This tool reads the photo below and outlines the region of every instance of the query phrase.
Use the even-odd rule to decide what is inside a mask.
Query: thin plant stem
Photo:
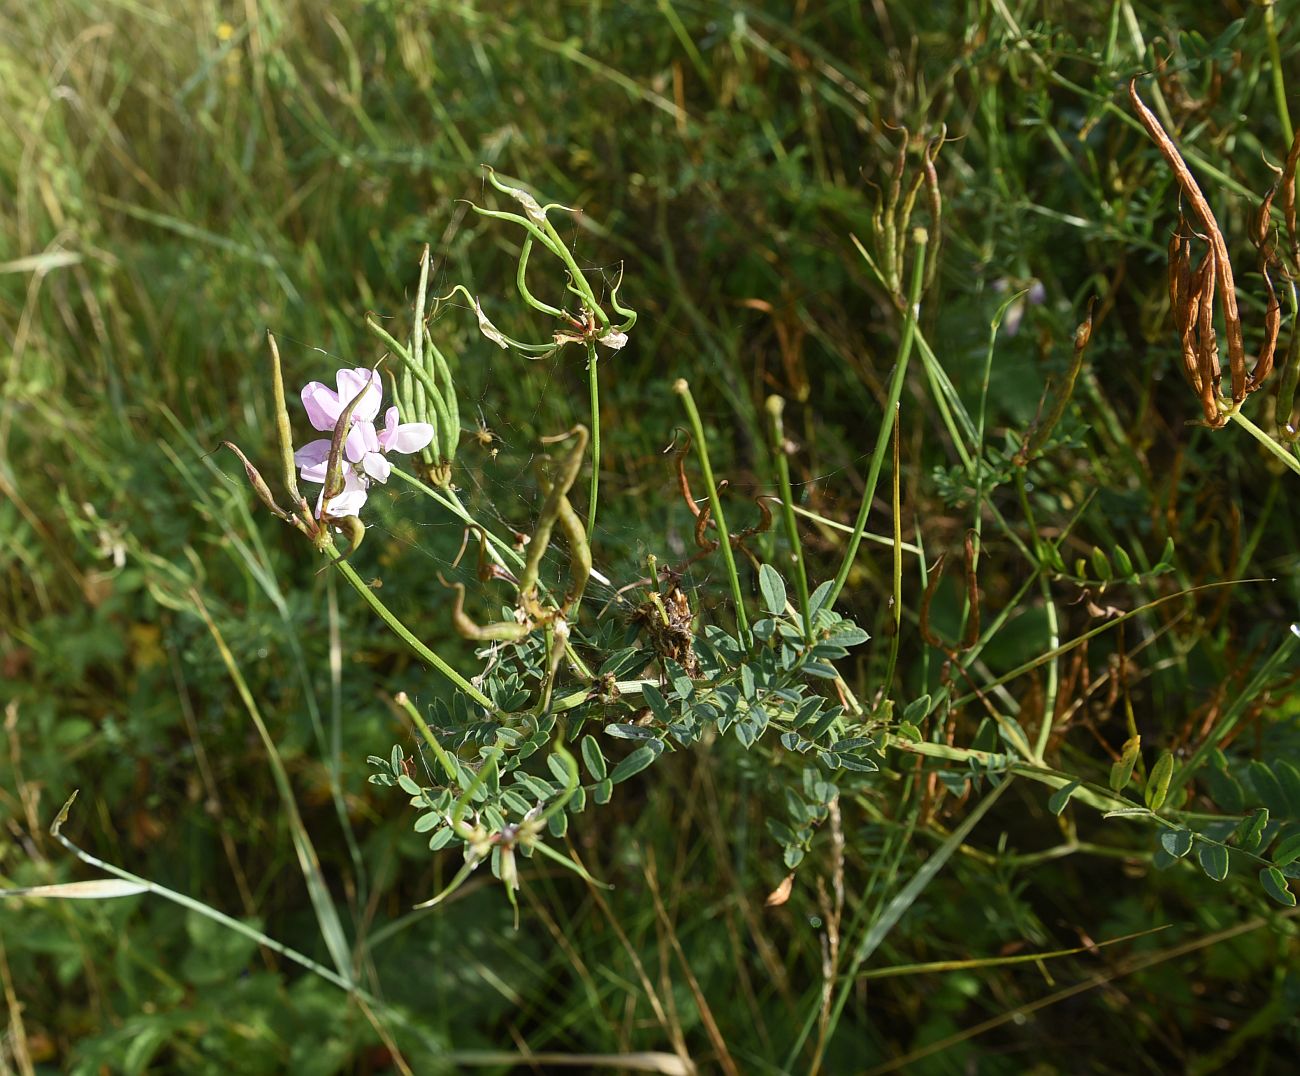
[[[1229,419],[1239,424],[1286,466],[1296,474],[1300,474],[1300,459],[1271,437],[1263,430],[1243,415],[1239,409],[1234,409],[1228,415]]]
[[[910,292],[901,342],[881,425],[872,457],[857,519],[840,568],[833,583],[827,605],[833,606],[847,581],[857,554],[867,522],[885,456],[889,449],[891,432],[902,390],[914,340],[921,293],[924,280],[924,248],[929,238],[923,229],[917,228],[913,234],[913,240],[918,249],[914,261]]]
[[[525,1055],[504,1050],[449,1050],[425,1029],[422,1023],[329,968],[244,922],[190,896],[147,879],[99,858],[75,844],[60,831],[77,794],[75,790],[51,826],[51,835],[80,861],[208,919],[304,968],[343,991],[384,1018],[415,1036],[440,1060],[453,1067],[509,1067],[527,1062],[534,1064],[557,1060],[572,1061],[576,1055],[532,1054]],[[664,1071],[663,1061],[676,1059],[669,1055],[644,1052],[637,1054],[593,1054],[586,1057],[593,1065],[647,1071]]]
[[[678,379],[674,384],[674,391],[682,398],[691,426],[710,503],[713,518],[719,534],[721,549],[733,596],[737,623],[742,636],[748,636],[748,623],[744,605],[744,598],[731,545],[731,540],[710,462],[702,422],[688,383],[685,379]]]
[[[1270,1],[1264,4],[1264,26],[1267,38],[1272,86],[1279,120],[1285,141],[1288,145],[1293,141],[1294,133],[1287,100],[1285,78],[1282,65],[1275,15],[1275,3]]]
[[[788,457],[786,451],[782,416],[784,401],[781,397],[774,395],[767,398],[766,405],[771,421],[771,428],[784,525],[795,563],[796,574],[795,579],[800,613],[804,627],[804,641],[811,643],[813,636],[809,588],[802,546],[795,518]]]
[[[329,540],[323,550],[334,559],[334,564],[347,581],[395,634],[405,642],[423,660],[430,664],[455,686],[491,713],[497,712],[497,708],[491,700],[444,660],[417,638],[385,605],[346,560],[341,559],[333,542]]]
[[[791,504],[791,510],[797,515],[810,520],[826,528],[849,534],[853,533],[854,528],[850,525],[827,517],[796,504]],[[894,548],[894,537],[866,531],[862,534],[863,540]],[[900,547],[903,552],[918,556],[922,553],[921,547],[913,543],[903,542]]]
[[[1042,764],[1047,745],[1052,731],[1060,681],[1059,656],[1048,663],[1047,678],[1043,695],[1043,716],[1034,747],[1033,761]],[[1038,577],[1046,615],[1047,639],[1049,650],[1056,652],[1060,646],[1059,614],[1051,593],[1050,583],[1046,575],[1040,573]]]
[[[1048,663],[1047,680],[1044,690],[1043,716],[1030,761],[1040,765],[1050,736],[1059,686],[1059,619],[1047,575],[1040,571],[1037,576],[1046,614],[1049,652],[1057,655]],[[1043,548],[1029,499],[1024,467],[1018,467],[1014,473],[1018,497],[1029,532],[1034,557],[1039,566],[1043,564]]]
[[[1206,755],[1232,731],[1250,704],[1265,688],[1272,677],[1279,671],[1290,667],[1293,654],[1300,642],[1300,624],[1292,624],[1275,650],[1260,666],[1245,688],[1236,693],[1230,706],[1216,723],[1212,733],[1198,745],[1186,762],[1176,769],[1169,786],[1169,799],[1193,777]]]
[[[329,645],[330,691],[330,720],[327,770],[333,804],[343,832],[353,866],[357,906],[364,906],[367,900],[368,882],[365,861],[355,835],[348,812],[343,790],[343,745],[342,738],[343,712],[342,689],[343,671],[342,648],[337,584],[334,575],[327,575],[327,610]],[[297,636],[293,635],[295,654],[302,668],[304,686],[308,685],[308,677]],[[307,695],[314,702],[314,693],[309,688]]]
[[[591,419],[591,437],[592,467],[586,529],[589,543],[593,538],[596,521],[601,453],[601,433],[598,376],[598,352],[594,342],[588,342],[588,373]]]
[[[289,947],[242,921],[226,914],[196,899],[149,880],[105,861],[82,849],[62,834],[61,828],[79,792],[75,791],[64,805],[51,828],[51,835],[81,861],[116,877],[141,886],[144,891],[157,895],[205,917],[303,967],[346,992],[364,995],[349,979],[300,952]]]
[[[896,671],[901,641],[902,593],[901,489],[900,468],[901,459],[900,444],[900,415],[895,415],[892,443],[892,509],[894,540],[892,563],[892,635],[889,647],[888,662],[881,692],[881,698],[887,698],[891,692]]]
[[[395,699],[397,704],[409,718],[433,752],[449,781],[456,781],[460,779],[460,772],[456,763],[441,745],[423,717],[405,692],[399,692]]]

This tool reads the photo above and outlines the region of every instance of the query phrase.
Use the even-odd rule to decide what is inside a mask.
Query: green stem
[[[419,640],[379,599],[346,560],[339,559],[339,553],[332,540],[328,539],[323,551],[334,558],[334,564],[353,588],[398,637],[402,639],[421,659],[429,663],[454,685],[491,713],[497,713],[497,708],[492,701],[451,666]]]
[[[1042,721],[1037,736],[1033,761],[1043,765],[1045,752],[1052,731],[1059,688],[1059,657],[1048,664],[1046,684],[1044,688]],[[1060,643],[1059,617],[1056,606],[1052,598],[1049,580],[1045,574],[1038,575],[1044,605],[1049,649],[1055,651],[1059,649]]]
[[[858,515],[843,561],[834,581],[827,605],[832,607],[840,595],[852,568],[866,525],[883,462],[887,452],[914,340],[920,298],[924,277],[924,248],[929,238],[923,229],[917,228],[913,234],[914,243],[921,249],[915,257],[909,299],[900,347],[876,444],[872,457]]]
[[[523,558],[509,542],[492,533],[472,516],[453,491],[435,489],[409,473],[393,466],[392,474],[424,493],[467,525],[482,534],[488,543],[490,556],[502,567],[506,567],[505,558],[509,558],[516,567],[522,568],[525,562]]]
[[[900,418],[896,413],[892,441],[892,465],[891,469],[892,503],[892,516],[894,544],[892,554],[892,614],[893,629],[889,647],[888,661],[881,691],[881,699],[889,698],[893,687],[901,644],[902,597],[902,538],[900,460]]]
[[[247,683],[219,629],[196,590],[190,589],[190,600],[209,630],[239,696],[251,718],[266,751],[275,784],[286,815],[292,841],[323,939],[342,980],[351,984],[351,974],[348,942],[332,898],[324,879],[318,855],[300,814],[287,770]],[[55,825],[59,825],[70,804],[69,800]]]
[[[1016,467],[1015,480],[1018,497],[1029,532],[1035,564],[1040,570],[1036,573],[1046,612],[1049,652],[1056,654],[1060,646],[1058,613],[1052,598],[1049,579],[1041,570],[1044,561],[1043,548],[1028,495],[1025,467]],[[1055,657],[1048,663],[1047,682],[1044,690],[1043,717],[1030,760],[1039,766],[1044,763],[1044,754],[1051,732],[1059,685],[1059,657]]]
[[[454,782],[460,780],[460,772],[455,762],[441,745],[423,717],[405,692],[399,692],[395,699],[398,706],[406,713],[436,757],[449,781]]]
[[[591,418],[592,469],[590,483],[590,492],[586,528],[589,543],[594,539],[599,481],[599,475],[601,454],[598,373],[598,353],[594,342],[588,342],[588,372]]]
[[[1300,460],[1251,421],[1244,416],[1239,410],[1232,410],[1228,417],[1243,427],[1291,470],[1300,475]]]
[[[1289,145],[1295,136],[1287,102],[1285,81],[1282,65],[1274,10],[1276,4],[1270,0],[1264,7],[1264,23],[1268,45],[1272,84],[1278,115],[1285,141]]]
[[[788,541],[793,552],[796,570],[796,586],[801,617],[804,625],[804,640],[811,644],[813,640],[813,627],[810,612],[810,596],[803,552],[794,513],[792,488],[790,478],[788,457],[786,453],[782,416],[784,401],[781,397],[773,395],[768,397],[766,405],[771,421],[774,453],[780,490],[783,519]]]
[[[1078,781],[1076,777],[1043,765],[1019,760],[1015,755],[985,752],[926,741],[916,742],[889,733],[883,738],[882,747],[890,747],[912,754],[925,756],[959,764],[964,767],[973,763],[982,768],[1026,777],[1056,790]],[[1101,811],[1121,810],[1135,808],[1140,805],[1099,785],[1080,780],[1072,797]]]
[[[713,518],[719,534],[721,550],[733,595],[737,624],[743,638],[748,636],[748,625],[742,590],[731,545],[731,540],[710,462],[702,422],[688,383],[685,379],[678,379],[673,386],[675,392],[681,396],[691,425],[709,498]]]

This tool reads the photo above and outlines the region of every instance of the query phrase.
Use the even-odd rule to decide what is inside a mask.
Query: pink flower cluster
[[[352,412],[341,463],[345,489],[330,500],[326,513],[335,518],[357,515],[365,502],[372,482],[385,483],[392,469],[387,453],[417,453],[431,443],[435,429],[428,423],[401,423],[397,406],[386,410],[384,430],[376,431],[375,423],[382,403],[382,390],[378,373],[371,370],[346,368],[336,371],[337,392],[318,382],[311,382],[302,389],[301,399],[314,429],[332,435],[341,415],[352,401],[364,392]],[[325,438],[308,443],[294,454],[303,481],[324,485],[332,440]],[[323,490],[316,506],[317,517],[322,514]]]

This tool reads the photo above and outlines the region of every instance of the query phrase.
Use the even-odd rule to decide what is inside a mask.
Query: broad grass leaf
[[[96,900],[126,897],[148,892],[149,886],[116,878],[105,878],[85,881],[0,890],[0,897],[37,897],[63,899],[87,899]]]

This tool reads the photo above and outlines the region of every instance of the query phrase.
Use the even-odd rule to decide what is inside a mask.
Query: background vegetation
[[[223,438],[269,459],[273,432],[263,332],[277,333],[291,387],[379,357],[362,315],[408,318],[421,244],[432,243],[437,283],[505,297],[513,287],[513,237],[466,210],[484,191],[483,162],[582,212],[565,232],[583,263],[625,271],[624,295],[642,314],[630,346],[604,365],[601,522],[592,545],[615,586],[635,578],[645,553],[684,557],[692,532],[666,450],[683,418],[671,381],[689,377],[736,504],[773,486],[762,400],[782,394],[800,503],[828,519],[853,521],[905,322],[859,253],[907,128],[909,177],[943,124],[941,223],[921,199],[915,217],[943,247],[918,323],[934,361],[913,359],[901,402],[899,463],[882,477],[870,528],[925,550],[904,553],[897,607],[890,544],[865,544],[839,607],[874,635],[841,669],[888,737],[912,701],[954,687],[914,731],[927,743],[970,746],[993,711],[1044,740],[1052,767],[1103,786],[1126,741],[1141,734],[1140,782],[1165,750],[1200,767],[1175,781],[1181,817],[1221,839],[1265,805],[1271,842],[1300,814],[1300,709],[1289,629],[1300,603],[1300,481],[1236,426],[1209,432],[1178,374],[1163,257],[1178,208],[1174,180],[1127,107],[1127,79],[1167,59],[1162,79],[1144,81],[1236,244],[1289,145],[1298,27],[1253,4],[976,1],[943,4],[473,3],[404,0],[334,3],[0,3],[0,700],[0,875],[10,888],[90,876],[47,832],[69,792],[82,789],[66,830],[83,849],[236,916],[318,959],[325,953],[270,767],[230,668],[246,679],[284,763],[374,1008],[195,913],[149,895],[102,902],[9,899],[0,909],[0,971],[8,1013],[3,1062],[17,1071],[369,1071],[561,1064],[734,1072],[851,1071],[1285,1071],[1300,1044],[1294,920],[1262,890],[1239,835],[1226,881],[1161,850],[1157,828],[1055,802],[1044,785],[1017,780],[968,832],[960,829],[991,784],[895,749],[829,806],[784,904],[763,906],[788,873],[768,819],[784,819],[801,776],[774,741],[747,751],[731,736],[665,759],[569,827],[574,850],[609,893],[537,861],[525,866],[521,928],[485,871],[434,912],[406,918],[456,867],[426,848],[401,797],[367,783],[366,755],[417,745],[391,696],[445,690],[253,497],[233,461],[209,456]],[[494,518],[526,531],[536,510],[527,464],[537,440],[587,413],[581,358],[528,363],[487,343],[462,305],[443,308],[434,328],[456,363],[466,427],[457,482]],[[436,580],[461,545],[460,525],[399,489],[372,496],[373,526],[353,562],[425,638],[473,672]],[[951,644],[968,618],[960,550],[979,519],[983,623],[1006,617],[964,672],[922,633],[926,567],[942,552],[955,562],[929,599],[923,626]],[[1007,459],[1071,360],[1071,334],[1097,296],[1092,343],[1063,420],[1019,484]],[[845,550],[841,531],[809,522],[803,534],[814,581],[833,575]],[[706,620],[730,619],[719,566],[703,561],[690,579]],[[1037,281],[1043,298],[999,334],[985,382],[991,324],[1004,300]],[[1261,323],[1260,278],[1238,273],[1249,327]],[[1257,424],[1273,430],[1271,390],[1247,404]],[[966,414],[982,433],[973,462],[957,437]],[[329,787],[337,776],[356,843],[350,847]]]

